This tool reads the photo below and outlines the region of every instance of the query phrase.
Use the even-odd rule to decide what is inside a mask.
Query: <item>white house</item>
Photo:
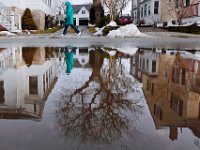
[[[72,5],[72,6],[74,10],[74,23],[76,26],[83,25],[88,25],[90,18],[90,13],[89,15],[90,10],[90,6],[89,4],[87,5]]]
[[[51,89],[56,81],[56,74],[57,70],[55,59],[52,59],[47,61],[42,58],[45,58],[45,52],[44,48],[40,48],[36,51],[32,65],[28,67],[25,63],[22,56],[22,49],[20,46],[19,48],[15,48],[1,49],[0,52],[0,110],[3,115],[6,114],[19,111],[19,115],[25,115],[31,117],[41,117],[45,101]]]
[[[0,3],[6,7],[10,12],[10,15],[13,15],[11,14],[12,12],[15,17],[14,19],[11,19],[11,24],[14,20],[14,24],[18,24],[20,19],[20,17],[18,20],[19,15],[22,16],[24,12],[25,9],[28,8],[31,10],[35,21],[39,29],[44,29],[45,21],[45,14],[49,14],[53,16],[55,16],[56,11],[55,7],[55,0],[0,0]],[[8,16],[7,19],[9,20]],[[6,18],[5,16],[4,19]],[[0,18],[1,20],[1,16]]]

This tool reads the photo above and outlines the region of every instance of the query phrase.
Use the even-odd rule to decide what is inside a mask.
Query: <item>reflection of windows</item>
[[[185,78],[186,70],[183,68],[181,72],[181,84],[184,85],[185,85]]]
[[[85,59],[82,59],[82,63],[85,63]]]
[[[153,96],[154,90],[154,83],[153,83],[149,80],[147,80],[147,91],[150,91]]]
[[[168,72],[166,71],[165,70],[163,75],[165,80],[166,79],[167,81],[168,77]]]
[[[146,65],[146,70],[148,71],[149,60],[147,58]]]
[[[185,81],[186,71],[184,68],[180,69],[181,68],[175,68],[175,66],[172,70],[172,82],[178,84],[185,85]]]
[[[163,116],[162,112],[162,108],[161,107],[156,105],[155,103],[154,105],[154,115],[157,117],[161,120],[162,120],[162,114]]]
[[[154,59],[152,62],[152,72],[156,72],[156,61]]]
[[[180,116],[182,116],[183,106],[183,102],[180,98],[176,96],[172,93],[171,95],[170,108],[174,111]]]
[[[38,94],[38,78],[35,76],[30,76],[29,79],[29,93],[32,94]]]
[[[145,58],[143,58],[142,67],[143,70],[145,70]]]
[[[44,87],[46,86],[45,81],[45,73],[43,76],[43,92],[45,93],[46,88]]]
[[[5,96],[4,98],[5,93],[4,88],[4,82],[2,81],[0,81],[0,103],[3,103],[5,100]]]

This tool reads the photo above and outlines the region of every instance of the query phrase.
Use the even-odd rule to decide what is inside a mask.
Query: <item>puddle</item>
[[[187,150],[190,149],[200,149],[200,64],[200,51],[192,50],[129,48],[119,48],[99,47],[95,46],[89,47],[81,47],[67,46],[65,47],[30,47],[0,48],[0,136],[2,149],[30,150],[51,149],[110,149],[134,149],[138,150],[149,149],[164,149],[162,150],[177,149]]]

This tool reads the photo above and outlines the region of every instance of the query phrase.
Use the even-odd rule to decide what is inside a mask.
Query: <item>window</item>
[[[160,2],[156,1],[154,3],[154,14],[158,14],[159,12],[159,3]]]
[[[30,76],[29,79],[29,93],[32,94],[38,94],[38,78],[35,76]]]
[[[176,8],[180,7],[179,6],[179,0],[176,0]]]
[[[4,82],[2,81],[0,81],[0,103],[3,103],[5,100],[5,96],[4,98],[5,93],[4,88]]]
[[[136,22],[137,18],[137,12],[134,12],[134,19]]]
[[[148,11],[148,15],[151,15],[151,6],[149,4]]]
[[[82,10],[82,14],[86,14],[86,11],[84,10]]]
[[[190,5],[190,0],[185,0],[185,5],[188,6]]]
[[[147,16],[147,4],[145,4],[144,7],[144,16]]]
[[[143,18],[143,6],[141,9],[141,18]]]

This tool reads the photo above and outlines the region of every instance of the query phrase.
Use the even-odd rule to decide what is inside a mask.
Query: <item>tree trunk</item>
[[[101,4],[101,0],[93,0],[93,3],[95,11],[95,24],[99,24],[101,17],[101,9],[102,5]]]

